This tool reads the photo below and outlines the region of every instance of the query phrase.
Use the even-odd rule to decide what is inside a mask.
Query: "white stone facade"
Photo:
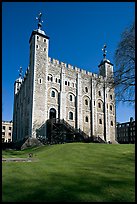
[[[62,62],[52,59],[48,56],[49,44],[49,37],[42,31],[38,29],[32,32],[30,39],[30,59],[28,68],[23,79],[20,78],[15,81],[14,90],[14,103],[13,126],[13,141],[17,141],[21,140],[25,137],[30,136],[36,138],[36,130],[42,126],[50,117],[51,111],[54,111],[54,116],[57,118],[63,119],[75,128],[80,129],[90,136],[99,136],[104,140],[113,142],[115,139],[115,100],[114,89],[106,86],[106,82],[109,76],[113,74],[113,65],[107,60],[102,61],[99,66],[99,71],[100,75],[98,75]],[[46,136],[47,132],[46,127],[42,134]]]

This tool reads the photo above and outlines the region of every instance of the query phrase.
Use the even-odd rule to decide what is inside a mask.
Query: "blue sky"
[[[20,66],[22,66],[24,74],[29,62],[29,39],[32,31],[37,29],[37,22],[36,17],[40,11],[42,12],[43,26],[42,28],[50,38],[49,49],[49,56],[58,60],[89,71],[94,73],[98,73],[98,66],[103,57],[102,54],[102,48],[105,42],[107,45],[107,58],[114,64],[114,52],[121,38],[121,34],[126,28],[132,24],[135,19],[135,2],[3,2],[2,5],[2,120],[12,120],[13,114],[14,88],[14,82],[19,75],[18,71]],[[128,121],[130,117],[135,117],[135,108],[130,105],[118,104],[116,108],[116,118],[117,122],[123,122]]]

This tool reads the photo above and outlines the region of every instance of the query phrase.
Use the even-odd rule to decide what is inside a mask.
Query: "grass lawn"
[[[20,151],[10,150],[1,152],[4,158],[15,157],[27,158],[29,152],[33,153],[33,162],[2,162],[2,202],[26,202],[24,201],[33,202],[135,202],[135,145],[131,144],[106,144],[84,143],[69,143],[65,144],[61,144],[29,149]]]

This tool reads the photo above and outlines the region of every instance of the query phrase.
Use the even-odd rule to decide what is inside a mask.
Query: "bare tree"
[[[116,69],[114,73],[114,84],[116,93],[116,97],[118,101],[128,102],[134,104],[135,102],[135,25],[134,22],[131,26],[122,33],[121,40],[119,43],[114,55],[115,67]]]

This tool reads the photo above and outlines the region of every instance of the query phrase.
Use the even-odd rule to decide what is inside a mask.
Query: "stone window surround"
[[[101,102],[98,102],[98,108],[101,108]]]
[[[53,75],[49,74],[48,75],[47,79],[48,77],[48,81],[51,81],[52,83],[53,79]]]
[[[69,96],[70,101],[72,102],[73,100],[73,95],[71,93]]]
[[[42,84],[42,78],[38,78],[38,83],[41,84]]]
[[[102,120],[103,119],[99,118],[99,125],[102,125]]]
[[[54,90],[51,90],[51,97],[54,98],[55,98],[56,95]]]
[[[88,123],[89,122],[88,117],[87,115],[85,118],[85,122]]]
[[[101,96],[101,91],[98,91],[98,95]]]
[[[88,106],[88,99],[85,99],[85,105]]]
[[[110,98],[112,101],[112,94],[110,94]]]
[[[85,92],[88,93],[88,89],[89,88],[85,87]]]
[[[113,126],[113,121],[111,121],[111,126]]]
[[[71,111],[69,111],[68,114],[68,120],[74,121],[74,113]]]
[[[114,110],[113,109],[111,104],[110,107],[110,111]]]

